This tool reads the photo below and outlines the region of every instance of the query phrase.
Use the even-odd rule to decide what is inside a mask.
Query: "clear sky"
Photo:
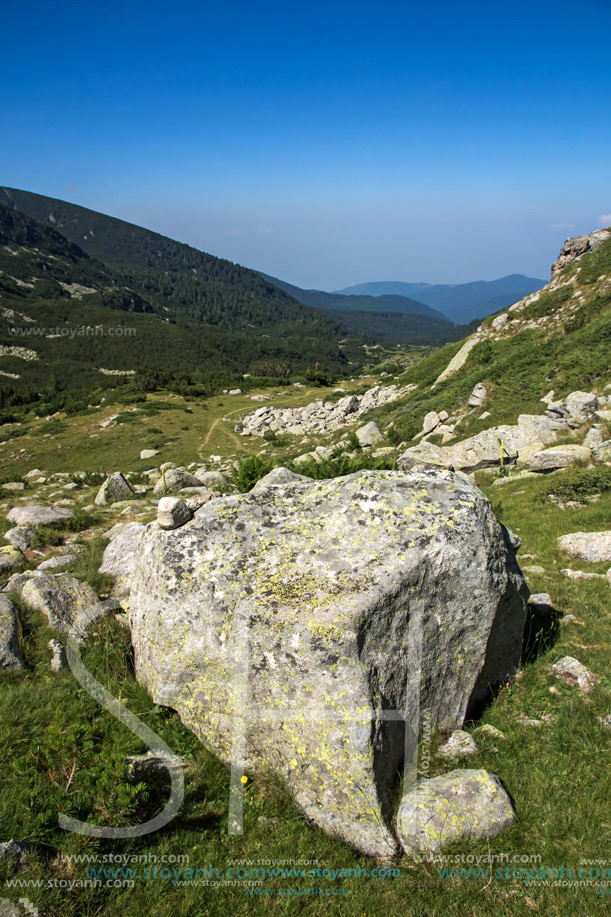
[[[565,236],[589,232],[611,221],[611,0],[472,0],[409,0],[284,2],[96,0],[6,0],[2,5],[0,183],[77,203],[143,225],[194,246],[305,287],[332,289],[374,280],[462,282],[517,273],[546,278]]]

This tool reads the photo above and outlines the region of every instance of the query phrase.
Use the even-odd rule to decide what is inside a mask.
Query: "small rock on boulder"
[[[159,500],[158,508],[157,521],[160,528],[167,530],[172,530],[181,526],[190,521],[193,517],[193,512],[181,499],[169,497],[165,497]]]
[[[516,816],[510,799],[497,776],[484,770],[460,769],[420,783],[403,797],[397,817],[397,829],[405,854],[432,857],[449,844],[461,841],[476,842],[485,838],[494,837],[514,823]]]

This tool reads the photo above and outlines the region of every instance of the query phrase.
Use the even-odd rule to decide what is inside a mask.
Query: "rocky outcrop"
[[[158,507],[157,520],[158,524],[162,529],[169,530],[175,529],[185,524],[193,518],[193,512],[181,499],[169,497],[164,497],[159,502]]]
[[[551,275],[552,281],[556,280],[561,271],[567,265],[578,261],[587,253],[595,250],[611,238],[611,232],[602,228],[587,235],[568,238],[565,242],[557,259],[552,266]]]
[[[431,728],[459,728],[468,709],[520,665],[527,590],[507,534],[495,518],[486,497],[467,479],[442,470],[419,472],[362,472],[331,480],[306,482],[213,500],[181,528],[169,532],[149,524],[140,541],[132,587],[130,616],[137,674],[156,702],[176,709],[187,726],[222,759],[252,772],[268,770],[283,776],[301,808],[321,827],[370,855],[392,853],[395,843],[390,826],[389,796],[405,747],[404,714],[412,730],[413,702],[420,697],[431,715]]]
[[[462,841],[476,842],[496,835],[513,824],[516,817],[512,804],[498,777],[484,770],[461,769],[452,771],[442,776],[422,781],[402,799],[397,820],[397,829],[405,853],[422,857],[432,857],[449,844]]]
[[[416,386],[401,388],[391,384],[390,386],[377,386],[360,395],[347,395],[334,402],[315,401],[302,408],[276,408],[269,406],[259,408],[253,414],[246,416],[235,429],[243,435],[256,435],[263,436],[267,433],[286,433],[300,435],[316,433],[323,434],[334,431],[356,422],[362,415],[375,408],[404,396]]]
[[[452,446],[441,447],[426,443],[421,443],[409,449],[398,458],[398,467],[402,469],[425,464],[445,465],[457,471],[469,472],[524,461],[531,455],[539,451],[546,445],[554,441],[561,426],[547,417],[536,415],[520,415],[516,425],[505,425],[485,430]]]

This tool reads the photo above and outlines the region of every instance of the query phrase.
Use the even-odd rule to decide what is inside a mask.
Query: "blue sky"
[[[298,3],[201,2],[23,1],[4,5],[0,82],[2,98],[1,183],[64,199],[138,223],[207,251],[307,287],[333,289],[373,280],[464,282],[517,272],[545,278],[564,238],[611,223],[611,0],[532,0],[422,3],[403,0]]]

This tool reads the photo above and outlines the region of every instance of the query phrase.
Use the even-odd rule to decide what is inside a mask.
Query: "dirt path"
[[[215,420],[208,431],[197,451],[198,457],[203,461],[202,452],[207,445],[214,430],[218,423],[223,421],[227,417],[237,414],[244,413],[245,408],[241,408],[224,415],[224,417],[220,417]],[[233,438],[237,439],[234,433]]]

